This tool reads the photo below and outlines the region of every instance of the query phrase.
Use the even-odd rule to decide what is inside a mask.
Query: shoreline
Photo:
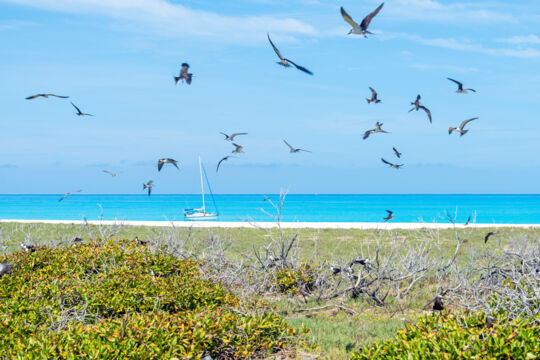
[[[420,229],[424,228],[431,229],[470,228],[540,228],[540,224],[503,224],[499,223],[485,224],[472,224],[466,225],[462,224],[440,223],[418,223],[364,222],[281,222],[280,227],[288,229],[358,229],[362,230],[375,229],[387,230],[400,229]],[[266,229],[279,227],[276,222],[237,222],[215,221],[148,221],[92,220],[86,222],[91,225],[104,225],[108,226],[112,225],[133,226],[159,227],[208,228],[262,228]],[[0,224],[5,223],[15,223],[30,224],[34,223],[49,224],[80,225],[86,224],[84,220],[44,220],[22,219],[0,219]]]

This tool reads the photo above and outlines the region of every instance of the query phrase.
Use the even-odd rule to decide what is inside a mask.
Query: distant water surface
[[[453,217],[457,211],[457,222],[463,222],[471,215],[476,216],[476,223],[495,223],[540,224],[540,195],[294,195],[290,194],[286,198],[282,214],[282,221],[319,222],[380,222],[387,209],[394,211],[394,222],[444,222],[445,210]],[[91,220],[98,220],[103,209],[102,219],[107,220],[154,221],[183,220],[183,208],[201,206],[201,195],[153,195],[149,197],[145,195],[91,195],[75,194],[59,202],[60,195],[0,195],[0,219],[80,220],[84,218]],[[273,221],[261,208],[272,214],[276,214],[264,195],[214,195],[221,221]],[[211,199],[207,197],[207,210],[213,210]],[[279,195],[269,195],[274,202],[278,202]]]

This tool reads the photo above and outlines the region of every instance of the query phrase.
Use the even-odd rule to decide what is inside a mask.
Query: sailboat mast
[[[199,155],[199,159],[200,177],[201,186],[202,200],[202,207],[204,213],[205,211],[205,204],[204,187],[203,176],[202,172],[202,168],[201,159]]]

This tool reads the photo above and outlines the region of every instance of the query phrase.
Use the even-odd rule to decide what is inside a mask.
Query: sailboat
[[[199,157],[200,179],[201,183],[202,203],[202,208],[188,208],[184,209],[184,216],[185,220],[215,220],[219,215],[213,194],[206,173],[204,166],[202,163],[200,156]],[[206,212],[204,188],[203,173],[210,193],[215,210],[215,212]]]

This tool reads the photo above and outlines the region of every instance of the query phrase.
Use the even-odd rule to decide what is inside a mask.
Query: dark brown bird
[[[341,14],[344,20],[352,26],[352,28],[348,34],[352,34],[363,35],[367,38],[367,34],[373,34],[367,30],[372,19],[377,15],[384,5],[384,1],[372,12],[365,17],[362,21],[360,25],[354,21],[350,15],[345,11],[343,7],[340,8]]]
[[[371,87],[369,87],[370,91],[371,91],[372,95],[371,99],[367,98],[366,99],[366,100],[368,104],[373,102],[375,103],[379,103],[382,101],[377,98],[377,92]]]
[[[81,190],[74,190],[76,191],[69,192],[63,195],[58,201],[60,202],[62,201],[67,197],[75,193],[79,193],[83,191]]]
[[[154,182],[155,181],[152,180],[148,181],[145,185],[143,182],[143,192],[146,189],[148,189],[148,196],[152,195],[151,194],[151,193],[153,186]]]
[[[419,95],[417,95],[417,97],[415,101],[410,104],[414,106],[414,107],[408,111],[410,112],[414,110],[418,111],[420,109],[424,110],[426,113],[431,124],[432,122],[432,118],[431,111],[420,103],[421,96]]]
[[[389,214],[385,217],[383,217],[383,220],[386,222],[392,219],[394,219],[393,214],[393,212],[389,210],[387,210],[385,211]]]
[[[390,168],[398,169],[403,166],[405,165],[403,164],[394,164],[387,161],[383,158],[381,158],[381,161],[386,164],[389,165]]]
[[[236,147],[235,148],[232,152],[233,153],[244,153],[243,150],[243,146],[239,145],[235,143],[231,144]]]
[[[0,278],[5,275],[10,273],[13,267],[14,263],[8,263],[7,258],[0,263]]]
[[[299,70],[304,72],[310,75],[314,75],[311,71],[306,68],[299,65],[290,60],[283,57],[281,53],[274,44],[270,38],[269,34],[267,32],[268,39],[275,52],[278,56],[280,59],[280,61],[276,63],[279,64],[285,67],[289,67],[292,65],[291,64]]]
[[[228,135],[222,132],[219,133],[223,135],[224,135],[226,141],[234,141],[235,136],[246,135],[249,133],[234,133],[230,135]]]
[[[183,81],[185,80],[188,85],[191,84],[193,75],[192,73],[188,73],[190,65],[186,63],[182,63],[180,72],[179,76],[175,76],[174,78],[175,80],[175,84],[178,84],[179,81]]]
[[[466,226],[470,223],[471,217],[472,216],[469,216],[466,222],[465,224],[464,222],[464,226]]]
[[[217,173],[222,162],[228,160],[228,159],[234,157],[232,156],[226,156],[222,158],[218,163],[216,169],[216,171]]]
[[[364,140],[368,138],[371,135],[377,133],[389,133],[386,131],[382,130],[382,127],[383,123],[376,122],[375,129],[368,130],[364,133],[363,138]]]
[[[451,78],[446,78],[449,80],[457,84],[458,86],[458,88],[456,92],[459,93],[465,94],[466,93],[469,91],[476,92],[476,90],[470,88],[466,89],[463,88],[463,84],[460,82]]]
[[[486,244],[490,237],[496,233],[492,232],[489,232],[485,235],[484,239],[484,243]]]
[[[443,311],[444,309],[444,305],[442,301],[442,297],[439,295],[437,295],[434,300],[433,309],[435,311]]]
[[[28,253],[32,253],[36,251],[35,246],[36,245],[28,244],[21,243],[20,245],[23,250]]]
[[[27,100],[35,99],[39,97],[42,97],[46,99],[49,97],[65,98],[69,98],[69,96],[62,96],[54,94],[38,94],[34,95],[26,97]]]
[[[453,131],[456,131],[460,133],[460,137],[467,133],[470,130],[464,130],[464,127],[470,122],[479,118],[477,117],[473,118],[471,118],[463,121],[457,128],[455,127],[449,127],[449,129],[448,133],[451,134],[452,134]]]
[[[396,157],[400,158],[402,154],[403,153],[401,153],[394,147],[393,146],[393,150]]]
[[[77,112],[76,115],[81,116],[94,116],[94,115],[86,113],[83,113],[76,105],[71,102],[72,106],[76,109]]]
[[[164,164],[172,164],[178,169],[179,169],[178,165],[178,161],[171,158],[162,158],[158,160],[158,170],[159,172],[162,168]]]
[[[283,142],[289,147],[290,153],[297,153],[302,151],[305,152],[310,152],[311,154],[311,151],[299,148],[295,148],[290,145],[287,141],[283,139]]]

